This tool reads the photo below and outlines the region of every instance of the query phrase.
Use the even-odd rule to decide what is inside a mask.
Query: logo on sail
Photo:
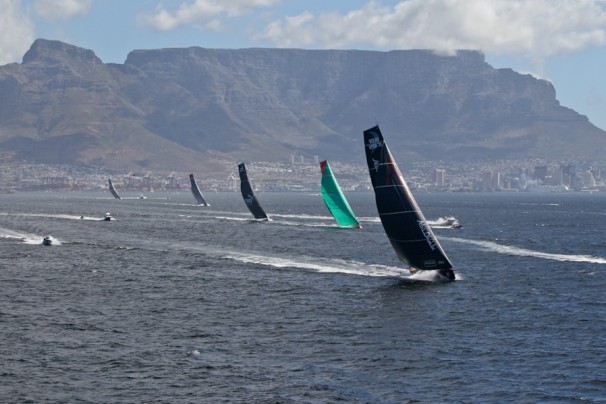
[[[436,249],[437,247],[426,225],[423,221],[419,220],[417,220],[418,225],[429,246],[432,251]]]
[[[368,148],[371,150],[373,150],[377,148],[382,146],[382,143],[379,137],[376,133],[373,133],[374,136],[373,137],[368,139]]]
[[[253,205],[254,201],[254,196],[252,195],[247,195],[244,198],[245,203],[249,206]]]
[[[380,162],[379,160],[372,159],[374,166],[375,171],[378,171],[378,169]]]

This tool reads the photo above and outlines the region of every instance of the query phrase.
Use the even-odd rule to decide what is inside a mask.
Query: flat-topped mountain
[[[289,161],[293,153],[364,165],[362,131],[378,122],[398,159],[445,160],[542,157],[556,159],[601,159],[606,153],[606,133],[592,125],[587,118],[559,104],[552,83],[506,69],[493,69],[478,51],[461,51],[455,56],[443,56],[421,50],[383,52],[346,50],[252,49],[237,50],[192,48],[131,51],[124,64],[105,64],[91,51],[57,41],[37,39],[23,58],[23,62],[0,66],[0,147],[4,156],[40,163],[82,164],[115,169],[144,169],[164,171],[228,172],[237,160]]]

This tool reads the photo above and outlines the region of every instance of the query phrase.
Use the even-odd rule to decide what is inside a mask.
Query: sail
[[[210,206],[209,205],[204,198],[194,178],[193,174],[189,174],[189,177],[191,185],[191,190],[194,197],[195,198],[199,205],[208,206]]]
[[[451,264],[423,215],[406,183],[389,150],[378,126],[364,131],[364,137],[365,149],[371,180],[375,193],[377,208],[385,231],[399,259],[416,269],[432,269],[447,270],[452,268]]]
[[[244,163],[238,165],[240,178],[242,195],[247,206],[255,218],[256,219],[269,219],[267,215],[259,203],[255,195],[249,180]]]
[[[340,227],[360,227],[359,223],[340,188],[338,183],[332,172],[330,166],[326,160],[319,163],[322,175],[321,184],[321,193],[324,201],[328,209],[335,219],[335,220]]]
[[[111,193],[114,197],[115,199],[119,199],[120,201],[121,197],[118,194],[113,184],[111,179],[108,179],[109,185],[109,189]]]

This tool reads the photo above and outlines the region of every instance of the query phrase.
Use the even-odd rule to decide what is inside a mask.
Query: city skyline
[[[445,164],[441,162],[418,162],[402,165],[403,175],[411,188],[417,191],[444,192],[484,192],[507,191],[560,192],[569,191],[606,191],[606,183],[601,176],[602,169],[606,169],[606,162],[558,162],[535,159],[514,161],[504,160],[477,162],[466,162]],[[51,165],[17,164],[0,164],[0,192],[43,190],[107,190],[107,178],[112,179],[117,189],[138,192],[171,191],[188,191],[190,187],[188,173],[141,173],[108,171],[100,168]],[[247,168],[255,177],[254,183],[260,191],[297,191],[318,192],[321,176],[318,162],[293,161],[278,163],[256,161],[247,163]],[[336,176],[344,191],[368,191],[372,190],[367,167],[361,164],[354,164],[332,161]],[[197,175],[199,187],[204,191],[239,191],[236,169],[231,174],[216,176]]]

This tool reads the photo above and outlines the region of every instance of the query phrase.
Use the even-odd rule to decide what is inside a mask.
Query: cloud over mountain
[[[552,55],[578,51],[590,46],[606,44],[606,12],[604,2],[593,0],[409,0],[397,2],[393,7],[376,1],[369,2],[360,8],[344,13],[332,13],[314,14],[307,12],[275,21],[268,25],[260,38],[271,41],[281,47],[344,48],[359,47],[376,47],[384,49],[402,49],[421,48],[450,53],[459,49],[478,49],[486,52],[500,54],[505,53],[540,59]]]

